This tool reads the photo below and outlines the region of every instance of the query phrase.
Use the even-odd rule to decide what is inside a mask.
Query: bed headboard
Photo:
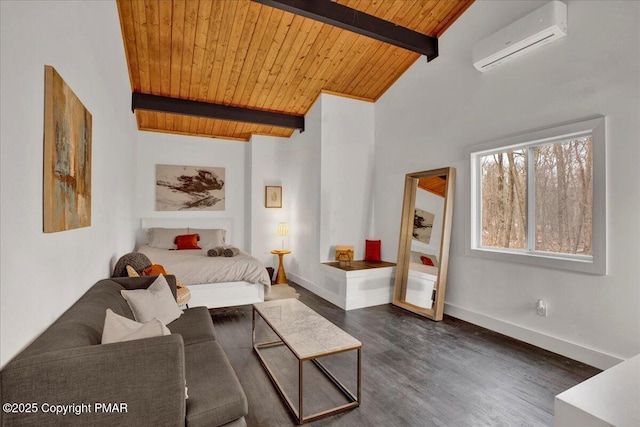
[[[136,236],[136,248],[146,243],[146,230],[151,227],[174,228],[184,228],[217,229],[223,229],[227,230],[225,241],[228,245],[233,243],[233,218],[176,218],[155,217],[151,218],[140,218],[140,227]]]

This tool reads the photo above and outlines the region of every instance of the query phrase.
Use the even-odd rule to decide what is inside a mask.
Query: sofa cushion
[[[9,362],[0,372],[0,394],[3,402],[33,402],[68,405],[86,403],[93,410],[76,416],[68,412],[66,416],[40,411],[30,413],[0,414],[0,425],[4,427],[15,426],[85,426],[100,427],[123,426],[147,427],[168,426],[184,426],[186,407],[184,396],[185,377],[184,372],[184,346],[180,335],[170,335],[146,339],[102,345],[94,345],[48,352]],[[102,412],[94,410],[94,403],[123,403],[127,405],[126,412]]]
[[[246,421],[244,417],[243,417],[226,424],[223,426],[220,427],[247,427]]]
[[[217,341],[210,340],[185,347],[185,359],[186,381],[189,391],[189,398],[186,402],[187,407],[186,426],[220,426],[245,416],[248,412],[247,399],[239,381],[224,352]]]
[[[182,316],[169,324],[167,326],[172,333],[176,333],[182,335],[185,346],[204,341],[216,339],[214,328],[210,313],[206,307],[194,307],[185,310]]]
[[[181,316],[182,312],[178,307],[174,297],[163,275],[159,275],[150,287],[146,289],[128,290],[123,290],[120,292],[129,305],[134,315],[136,321],[144,323],[156,318],[167,324],[173,321]]]

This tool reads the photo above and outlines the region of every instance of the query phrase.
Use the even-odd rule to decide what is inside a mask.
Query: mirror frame
[[[436,169],[406,174],[397,261],[392,304],[439,322],[443,317],[449,253],[456,170],[452,167]],[[407,282],[409,269],[416,196],[419,179],[421,178],[447,175],[447,182],[445,192],[443,214],[443,222],[439,258],[439,267],[437,279],[434,285],[435,297],[431,308],[427,309],[410,303],[406,301]]]

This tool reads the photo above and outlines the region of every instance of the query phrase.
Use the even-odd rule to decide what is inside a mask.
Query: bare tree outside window
[[[482,246],[505,248],[526,249],[526,212],[527,208],[526,197],[526,153],[524,149],[487,155],[481,158],[482,178],[482,242]]]
[[[592,137],[587,137],[493,153],[480,157],[481,187],[481,246],[488,247],[545,252],[565,254],[592,255],[591,245],[593,200],[593,170]],[[527,197],[529,186],[533,189],[534,217],[528,218],[528,204]],[[533,227],[536,242],[528,242],[528,227]],[[533,168],[533,182],[528,182],[528,167]]]
[[[539,146],[533,149],[535,158],[535,240],[535,250],[555,253],[592,255],[591,241],[593,201],[592,170],[592,138],[588,137],[564,142]]]

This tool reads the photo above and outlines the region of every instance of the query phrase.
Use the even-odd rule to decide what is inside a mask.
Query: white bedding
[[[201,284],[244,281],[255,284],[260,283],[264,285],[267,292],[271,282],[269,276],[263,264],[251,255],[241,250],[237,256],[231,257],[208,257],[206,250],[172,250],[155,248],[145,245],[138,248],[138,252],[145,254],[153,263],[162,265],[167,272],[174,275],[187,286]]]
[[[409,270],[410,270],[430,275],[437,277],[439,268],[437,267],[425,265],[421,263],[410,262],[409,266]]]

